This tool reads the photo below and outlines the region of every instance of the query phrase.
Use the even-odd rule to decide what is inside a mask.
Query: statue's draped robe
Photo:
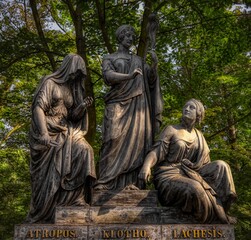
[[[138,181],[138,173],[143,163],[144,159],[152,144],[153,138],[153,130],[155,123],[161,121],[160,116],[162,109],[162,101],[159,84],[159,78],[153,76],[151,69],[148,65],[144,64],[141,58],[133,54],[128,58],[122,58],[118,56],[118,52],[105,57],[102,65],[104,78],[107,85],[111,86],[110,91],[106,94],[104,99],[106,103],[102,130],[103,138],[99,166],[99,175],[98,184],[103,185],[104,189],[121,189],[132,184],[143,189],[143,183]],[[128,74],[133,72],[135,68],[139,68],[143,70],[143,75],[137,75],[134,79],[113,84],[105,77],[111,71]]]
[[[166,128],[162,133],[159,141],[154,145],[153,150],[156,154],[158,159],[158,163],[155,170],[154,178],[155,186],[159,193],[159,198],[162,205],[167,206],[175,206],[179,207],[185,212],[194,214],[194,215],[199,222],[208,223],[218,219],[223,223],[227,223],[228,219],[225,213],[225,210],[229,204],[231,202],[236,199],[236,194],[233,179],[229,165],[223,161],[219,160],[211,162],[209,155],[209,149],[203,135],[199,131],[195,129],[197,138],[190,142],[176,135],[172,136],[171,141],[167,140],[168,128]],[[190,160],[194,166],[190,168],[181,163],[181,160],[186,158]]]
[[[46,146],[39,143],[39,128],[33,115],[30,133],[30,143],[31,159],[30,168],[32,189],[31,204],[30,211],[26,220],[31,223],[40,222],[48,222],[53,221],[56,206],[84,205],[90,196],[90,188],[92,183],[96,177],[95,172],[94,157],[93,150],[83,136],[86,134],[88,121],[87,116],[87,112],[85,112],[84,117],[80,119],[73,119],[72,114],[74,107],[74,97],[78,98],[83,101],[84,90],[81,83],[73,83],[73,87],[66,83],[68,78],[69,74],[74,73],[78,67],[81,69],[76,60],[69,58],[57,72],[44,78],[39,85],[33,101],[32,110],[37,106],[41,108],[45,115],[47,128],[50,138],[58,143],[58,146]]]

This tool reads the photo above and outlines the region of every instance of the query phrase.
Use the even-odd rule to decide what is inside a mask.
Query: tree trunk
[[[227,127],[227,131],[229,144],[230,144],[232,149],[236,148],[235,147],[234,145],[235,145],[237,139],[237,135],[236,132],[237,132],[235,124],[234,113],[233,115],[231,104],[230,105],[227,101],[227,97],[229,94],[229,92],[226,86],[224,85],[223,84],[222,90],[224,98],[225,104],[225,106],[224,111],[226,115]]]
[[[51,66],[54,72],[56,69],[56,63],[54,59],[53,54],[51,53],[45,37],[43,31],[39,15],[38,13],[36,0],[30,0],[30,4],[32,11],[33,17],[35,22],[36,28],[42,44],[44,48],[46,54],[50,62]]]
[[[94,100],[94,94],[92,81],[90,73],[88,60],[86,52],[86,48],[85,39],[83,32],[82,14],[83,10],[81,2],[81,0],[78,0],[76,4],[76,10],[74,10],[73,3],[69,0],[65,1],[64,1],[67,5],[69,9],[71,17],[73,21],[75,29],[76,39],[76,43],[77,53],[84,59],[86,66],[87,71],[87,75],[85,83],[85,88],[87,96],[91,96]],[[88,108],[89,120],[89,125],[88,132],[86,136],[87,141],[92,145],[94,142],[96,130],[96,117],[95,100],[92,105]]]
[[[152,10],[152,1],[150,0],[146,0],[145,3],[144,11],[143,15],[143,19],[141,25],[141,32],[139,42],[137,55],[138,55],[145,59],[147,53],[148,43],[148,36],[147,27],[149,15],[151,14]]]
[[[112,45],[111,45],[109,37],[107,33],[105,22],[105,5],[104,6],[103,10],[102,12],[102,8],[99,0],[94,1],[96,2],[97,11],[98,13],[99,25],[102,33],[103,39],[105,43],[105,45],[107,49],[110,54],[114,52]],[[105,0],[104,3],[105,4]]]

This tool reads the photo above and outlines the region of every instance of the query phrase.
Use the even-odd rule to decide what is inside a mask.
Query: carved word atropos
[[[186,229],[178,229],[180,230],[175,229],[172,231],[172,235],[173,239],[214,239],[225,238],[225,235],[223,234],[223,230],[219,229],[194,229],[190,230]]]
[[[76,238],[77,236],[76,232],[75,230],[57,229],[52,230],[44,229],[34,229],[32,230],[28,230],[27,234],[26,235],[26,239],[36,239],[51,238],[55,239],[56,238],[61,238],[59,239],[66,238]]]
[[[128,239],[128,238],[132,239],[136,238],[135,239],[143,238],[141,239],[149,239],[149,237],[146,230],[134,229],[118,229],[114,230],[102,230],[102,239]]]

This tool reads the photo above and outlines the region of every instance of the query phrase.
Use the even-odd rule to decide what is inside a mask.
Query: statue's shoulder
[[[121,54],[117,53],[119,52],[115,52],[113,53],[104,55],[103,58],[103,60],[114,60],[118,58],[121,58]],[[142,58],[139,56],[135,54],[131,54],[132,59],[136,59],[142,61]]]
[[[42,81],[42,85],[44,86],[48,86],[47,87],[49,86],[53,86],[57,84],[56,83],[53,78],[49,77],[50,78],[47,78]]]
[[[176,125],[169,125],[167,126],[162,130],[161,135],[162,139],[163,137],[167,138],[165,137],[171,137],[176,131],[177,133],[177,129]]]
[[[168,132],[172,132],[177,131],[178,125],[169,125],[167,126],[166,126],[164,130]]]
[[[195,131],[197,135],[199,135],[203,138],[205,138],[202,132],[196,128],[194,128]]]
[[[108,60],[112,61],[118,58],[118,53],[117,52],[113,52],[115,53],[107,54],[103,57],[103,62],[104,60]]]
[[[139,56],[135,54],[132,54],[132,58],[134,58],[140,61],[142,61],[142,58]]]

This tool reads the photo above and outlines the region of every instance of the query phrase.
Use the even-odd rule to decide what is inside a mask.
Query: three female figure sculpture
[[[156,188],[159,192],[159,199],[162,205],[180,207],[185,212],[193,214],[199,222],[206,223],[218,219],[224,224],[232,221],[226,214],[236,197],[232,176],[228,164],[222,161],[210,161],[208,146],[201,132],[195,128],[195,124],[202,122],[204,115],[204,107],[198,100],[192,99],[187,102],[183,108],[181,124],[166,127],[161,134],[159,140],[153,145],[154,133],[159,126],[162,107],[162,100],[156,66],[150,67],[139,57],[129,52],[134,38],[134,29],[128,25],[123,25],[115,32],[119,44],[118,51],[105,57],[102,66],[105,83],[110,86],[110,90],[105,96],[105,111],[103,123],[103,141],[99,165],[99,178],[94,186],[94,190],[102,190],[143,189],[151,173],[151,169],[155,164],[154,182]],[[65,58],[60,68],[54,73],[43,78],[35,94],[32,106],[32,121],[30,139],[31,161],[30,165],[32,188],[31,209],[26,221],[33,223],[53,221],[55,206],[85,206],[90,197],[90,191],[92,184],[96,178],[93,151],[91,147],[84,138],[88,128],[87,109],[92,103],[92,98],[85,96],[84,81],[86,74],[85,64],[82,58],[75,54],[69,54]]]

